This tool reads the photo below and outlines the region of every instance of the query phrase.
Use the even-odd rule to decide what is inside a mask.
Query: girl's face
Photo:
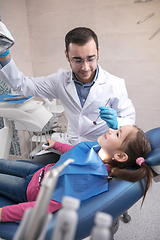
[[[130,125],[126,125],[116,130],[110,128],[107,133],[104,134],[98,138],[98,142],[101,147],[101,150],[102,148],[104,152],[112,158],[117,152],[119,150],[120,150],[122,144],[125,139],[128,135],[128,134],[133,133],[131,134],[136,134],[137,130],[136,127]]]

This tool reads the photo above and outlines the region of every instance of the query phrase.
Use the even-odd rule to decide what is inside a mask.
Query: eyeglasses
[[[87,62],[88,64],[92,64],[99,58],[95,57],[92,57],[84,60],[80,58],[81,59],[77,58],[78,59],[74,58],[70,59],[69,57],[69,59],[72,63],[78,66],[84,64],[84,62]]]

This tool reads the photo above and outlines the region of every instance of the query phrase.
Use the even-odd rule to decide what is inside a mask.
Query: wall
[[[69,69],[69,65],[65,58],[64,51],[64,35],[71,29],[78,26],[86,26],[92,28],[97,34],[99,38],[100,48],[100,55],[99,64],[106,70],[113,74],[125,79],[128,93],[136,109],[136,124],[145,131],[160,125],[159,121],[160,117],[160,99],[159,95],[160,89],[160,33],[151,40],[149,38],[160,26],[160,0],[155,0],[148,2],[134,3],[134,0],[68,0],[28,0],[24,1],[16,0],[0,0],[0,12],[3,21],[11,31],[15,39],[16,43],[11,52],[14,59],[19,69],[29,76],[39,76],[51,74],[55,72],[60,68],[64,68]],[[136,23],[148,15],[154,11],[154,16],[140,24]]]
[[[40,0],[36,1],[26,0],[26,4],[28,16],[28,22],[31,44],[31,52],[34,76],[38,76],[51,74],[61,68],[65,68],[69,69],[69,65],[64,56],[64,35],[71,29],[78,26],[86,26],[91,28],[98,34],[101,51],[99,62],[102,67],[113,74],[125,79],[126,84],[129,96],[131,98],[136,109],[136,124],[145,131],[151,128],[159,126],[160,112],[160,97],[159,99],[160,85],[160,33],[151,40],[149,38],[160,26],[160,0],[155,0],[148,2],[134,3],[134,0],[116,0],[112,1],[108,0],[75,0],[48,0],[44,1]],[[154,11],[154,16],[140,24],[137,24],[138,21],[147,16]]]

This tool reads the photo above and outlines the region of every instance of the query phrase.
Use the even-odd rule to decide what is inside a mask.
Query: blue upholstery
[[[79,210],[78,211],[79,220],[75,239],[78,240],[82,239],[90,235],[91,230],[94,224],[94,217],[96,212],[100,211],[108,213],[112,215],[114,220],[118,218],[142,197],[144,191],[145,181],[135,183],[124,181],[117,179],[112,179],[109,183],[109,191],[98,195],[91,198],[82,202]],[[160,165],[160,128],[149,130],[146,134],[149,139],[151,143],[152,148],[152,152],[147,156],[147,163],[149,166],[156,165]],[[8,240],[12,239],[18,227],[18,223],[12,222],[14,223],[0,223],[0,237],[4,238],[4,239]],[[54,228],[56,220],[56,213],[55,213],[48,227],[48,230],[45,239],[50,240],[52,232]],[[0,195],[0,207],[13,204],[14,202]]]
[[[146,135],[149,139],[151,143],[152,150],[150,154],[147,157],[147,161],[146,161],[149,167],[150,166],[156,166],[160,165],[160,128],[155,128],[151,130],[150,129],[147,133],[146,131]]]

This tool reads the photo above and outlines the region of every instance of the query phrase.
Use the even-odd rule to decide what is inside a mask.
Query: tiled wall
[[[99,62],[102,67],[113,74],[125,79],[128,93],[136,109],[136,124],[145,131],[152,128],[160,126],[160,99],[159,95],[160,89],[160,33],[151,40],[149,38],[160,26],[160,0],[155,0],[148,2],[134,3],[134,0],[53,0],[0,0],[0,14],[4,23],[8,26],[14,37],[16,42],[15,46],[11,50],[12,56],[20,70],[29,76],[39,76],[51,74],[61,68],[69,69],[69,65],[65,58],[64,51],[64,35],[71,29],[78,26],[86,26],[92,28],[97,34],[99,38],[100,48],[100,57]],[[154,12],[154,16],[140,24],[136,23],[151,13]]]

